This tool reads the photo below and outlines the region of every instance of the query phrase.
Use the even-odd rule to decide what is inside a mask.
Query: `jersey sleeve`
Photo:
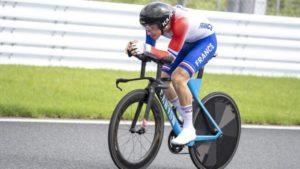
[[[188,31],[188,23],[186,18],[182,17],[183,18],[178,19],[173,26],[173,36],[169,44],[168,48],[168,52],[169,52],[174,56],[176,57],[181,49],[184,43],[186,36],[186,35]]]
[[[150,37],[152,36],[147,35],[147,31],[146,34],[146,44],[148,44],[152,46],[155,46],[156,42],[153,38]]]
[[[168,50],[166,51],[155,48],[154,45],[151,45],[151,50],[150,52],[156,56],[161,59],[167,57],[171,56],[176,57],[181,49],[184,43],[188,29],[188,23],[186,18],[182,17],[178,19],[172,24],[172,29],[173,35],[168,47]],[[150,35],[149,38],[151,38]]]

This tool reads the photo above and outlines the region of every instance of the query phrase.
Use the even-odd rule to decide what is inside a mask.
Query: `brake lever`
[[[122,88],[119,87],[119,83],[126,83],[131,81],[144,80],[148,80],[152,82],[153,82],[156,80],[152,77],[144,77],[142,78],[138,78],[128,79],[120,78],[116,80],[116,87],[120,90],[122,91]]]
[[[116,82],[116,86],[121,92],[122,90],[121,86],[120,88],[119,86],[119,82]]]
[[[123,90],[121,89],[123,88],[119,87],[119,83],[121,82],[124,83],[122,82],[127,82],[129,80],[125,79],[119,78],[121,79],[117,79],[116,82],[116,87],[121,91]]]

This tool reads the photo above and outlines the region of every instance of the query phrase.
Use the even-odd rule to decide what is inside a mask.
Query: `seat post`
[[[204,70],[204,67],[202,67],[199,71],[197,77],[197,79],[202,79],[203,74]]]

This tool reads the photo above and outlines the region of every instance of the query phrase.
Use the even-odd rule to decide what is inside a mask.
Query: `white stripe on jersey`
[[[178,16],[182,16],[183,15],[187,20],[189,25],[188,26],[188,31],[185,40],[185,42],[194,42],[198,40],[202,39],[210,35],[215,33],[212,25],[208,19],[203,16],[199,16],[199,15],[196,16],[190,11],[185,8],[180,7],[176,6],[176,13],[178,13],[177,17]],[[170,31],[169,33],[165,32],[164,35],[166,37],[172,39],[173,34]]]
[[[177,52],[173,50],[170,48],[168,48],[168,52],[171,53],[172,56],[177,57],[177,56],[179,52]]]

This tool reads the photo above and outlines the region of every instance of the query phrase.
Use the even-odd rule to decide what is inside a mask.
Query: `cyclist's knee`
[[[173,72],[171,76],[172,82],[174,86],[177,85],[183,85],[187,83],[187,82],[190,78],[187,72],[181,68],[179,67],[177,68],[176,68],[174,72]]]

